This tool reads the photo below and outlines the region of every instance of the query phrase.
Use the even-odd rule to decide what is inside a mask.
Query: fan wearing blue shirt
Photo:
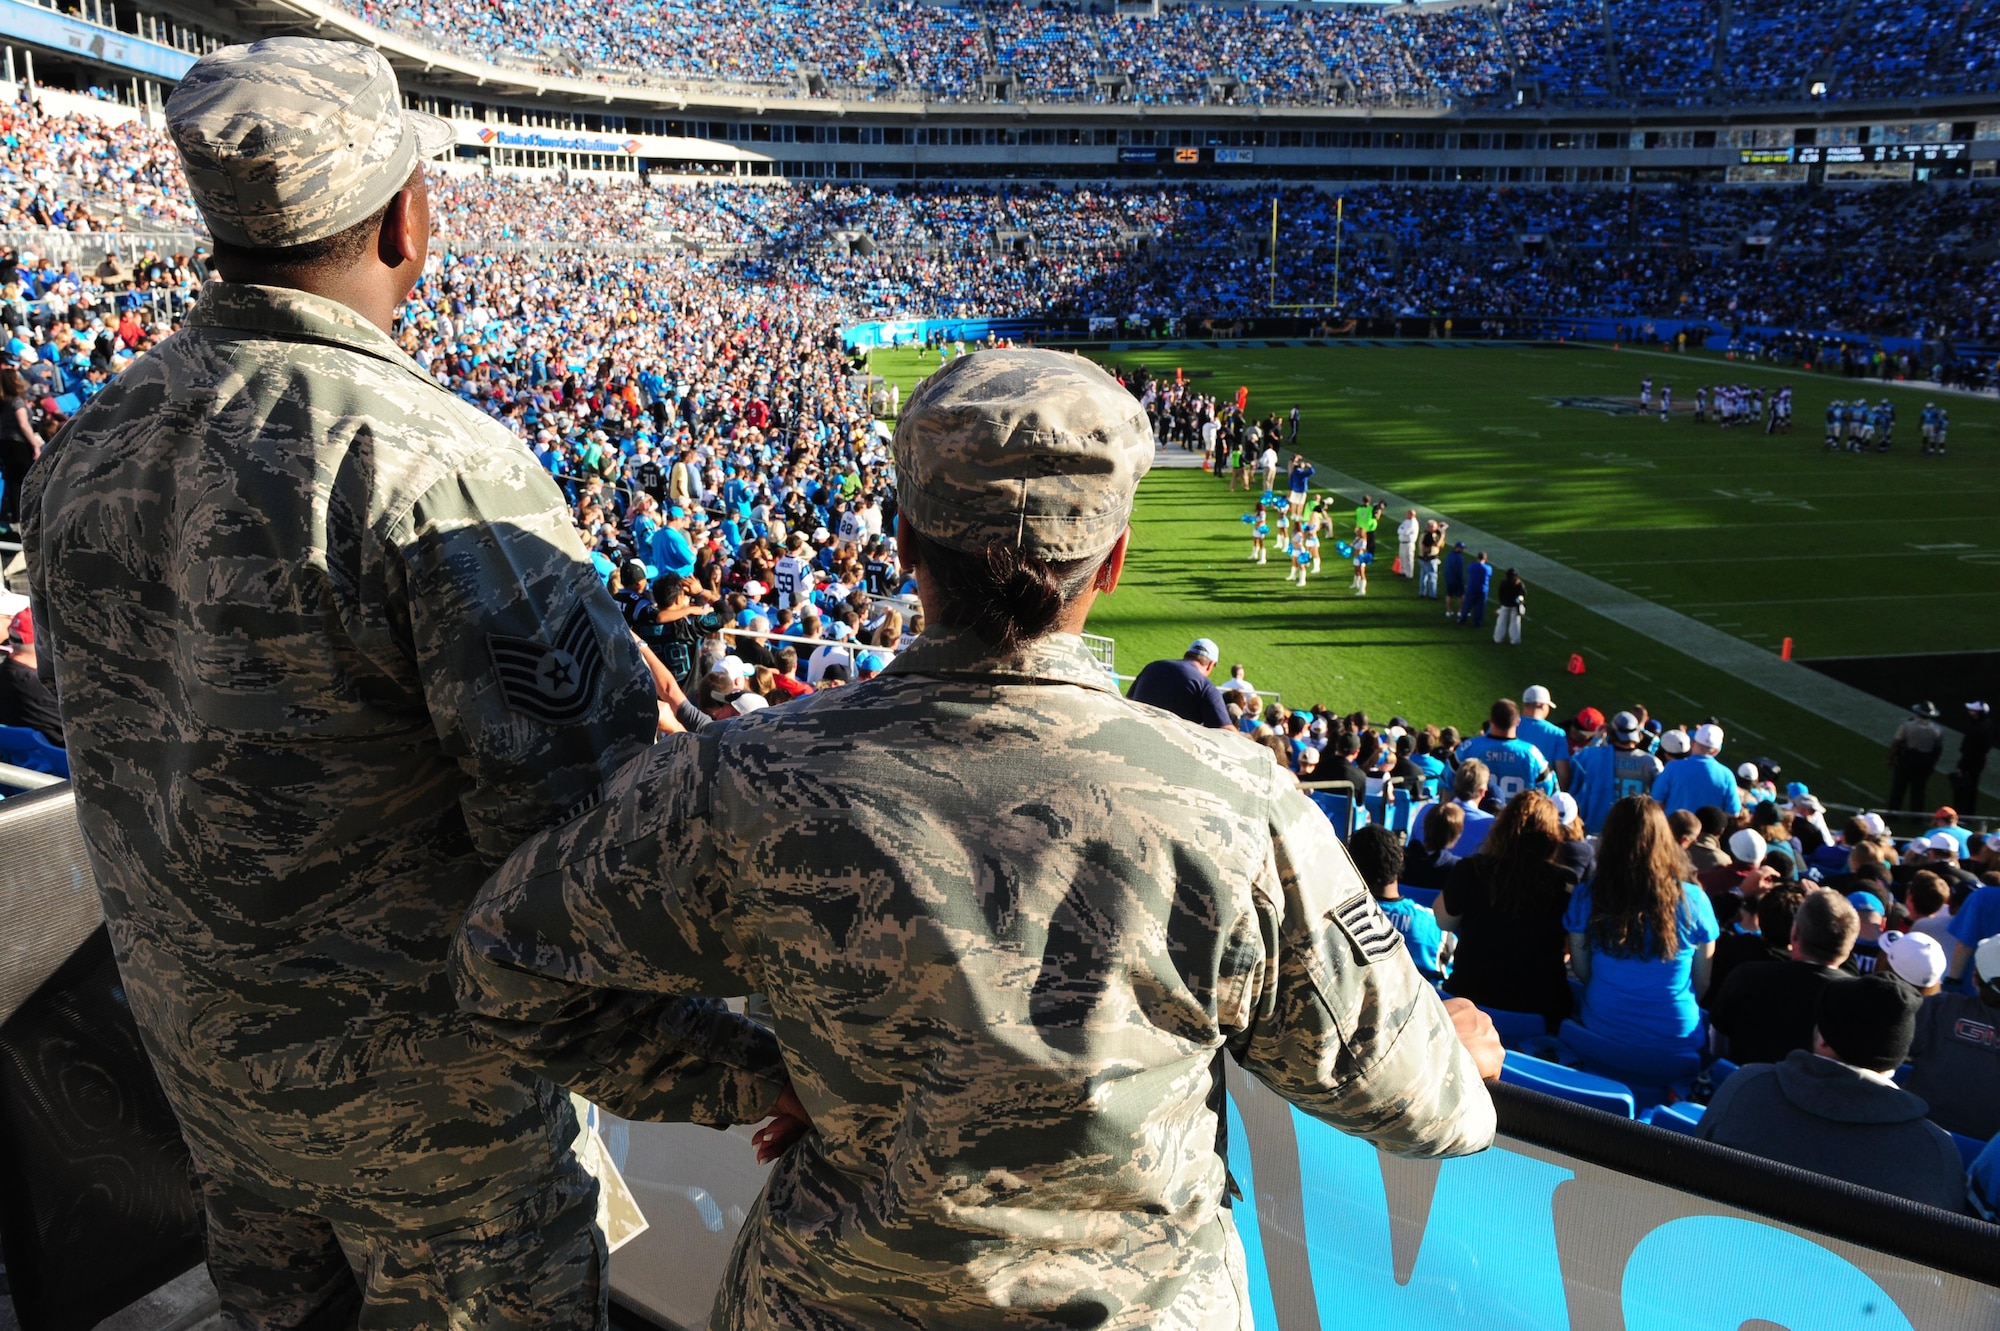
[[[1517,728],[1517,737],[1536,747],[1553,770],[1557,783],[1563,789],[1571,789],[1571,755],[1567,733],[1564,729],[1548,720],[1554,705],[1550,692],[1545,686],[1533,685],[1523,693],[1521,701],[1521,719]]]
[[[1735,775],[1717,759],[1725,738],[1721,727],[1713,723],[1698,725],[1690,734],[1690,756],[1667,764],[1653,784],[1651,795],[1669,814],[1683,809],[1691,811],[1712,805],[1732,817],[1742,811],[1742,804]]]
[[[1948,970],[1950,981],[1946,988],[1972,993],[1977,993],[1977,980],[1968,978],[1973,958],[1979,943],[2000,933],[2000,886],[1987,885],[1974,890],[1951,919],[1948,930],[1955,944]]]
[[[1433,983],[1442,982],[1446,969],[1441,956],[1445,937],[1432,909],[1400,896],[1399,880],[1404,860],[1403,850],[1395,834],[1373,823],[1354,832],[1348,843],[1349,856],[1381,911],[1402,938],[1420,974]]]
[[[1488,768],[1492,793],[1504,804],[1524,790],[1533,789],[1552,797],[1556,791],[1555,773],[1536,746],[1516,736],[1521,714],[1513,700],[1501,699],[1492,704],[1486,733],[1465,741],[1458,749],[1461,760],[1478,759]]]
[[[678,579],[692,575],[696,563],[693,545],[684,533],[689,523],[685,510],[679,506],[673,506],[668,511],[666,523],[654,534],[652,544],[652,560],[661,578]]]
[[[1579,749],[1571,759],[1572,788],[1586,831],[1594,835],[1600,832],[1614,802],[1631,796],[1648,794],[1663,769],[1659,760],[1640,746],[1644,728],[1632,712],[1618,712],[1608,726],[1609,743]]]
[[[1706,894],[1689,879],[1690,868],[1659,805],[1644,795],[1616,801],[1606,819],[1592,881],[1576,888],[1564,917],[1573,971],[1585,988],[1576,1020],[1590,1032],[1625,1046],[1665,1054],[1699,1052],[1702,1032],[1698,999],[1707,988],[1719,923]]]

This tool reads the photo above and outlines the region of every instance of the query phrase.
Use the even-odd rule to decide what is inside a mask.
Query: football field
[[[1488,702],[1541,682],[1555,693],[1559,715],[1642,702],[1669,724],[1718,718],[1730,734],[1725,761],[1769,756],[1833,804],[1878,804],[1886,794],[1885,744],[1900,708],[1932,689],[1985,687],[1945,668],[2000,649],[2000,529],[1990,520],[2000,488],[2000,402],[1653,350],[1455,345],[1141,349],[1096,354],[1104,363],[1192,377],[1202,391],[1229,398],[1246,386],[1254,415],[1302,409],[1301,449],[1319,469],[1313,485],[1353,504],[1365,491],[1446,519],[1471,550],[1487,547],[1498,572],[1519,566],[1529,587],[1522,645],[1495,646],[1490,631],[1458,626],[1389,570],[1395,538],[1385,531],[1366,598],[1354,597],[1328,542],[1324,574],[1302,591],[1287,584],[1280,562],[1251,566],[1245,514],[1255,500],[1200,470],[1157,468],[1141,487],[1126,581],[1093,612],[1092,628],[1117,639],[1120,671],[1181,651],[1196,633],[1218,639],[1224,659],[1287,701],[1476,729]],[[1735,382],[1795,389],[1795,427],[1789,435],[1692,422],[1695,388]],[[1888,454],[1825,453],[1822,416],[1831,398],[1894,401],[1897,444]],[[1868,683],[1886,702],[1777,658],[1788,636],[1796,659],[1881,658]],[[1950,410],[1949,453],[1921,456],[1917,417],[1928,400]],[[872,366],[910,389],[925,370],[910,352],[876,352]],[[1637,410],[1641,381],[1674,387],[1673,416]],[[1966,697],[1939,695],[1950,724]]]

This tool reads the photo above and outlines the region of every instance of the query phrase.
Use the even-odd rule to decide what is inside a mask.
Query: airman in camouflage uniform
[[[205,1180],[211,1268],[232,1327],[353,1325],[411,1327],[601,1327],[607,1296],[595,1181],[577,1164],[569,1094],[527,1072],[457,1011],[444,965],[452,936],[479,885],[513,846],[598,794],[607,776],[651,743],[659,708],[635,645],[590,568],[554,484],[509,433],[441,389],[358,309],[307,289],[225,282],[207,287],[185,328],[140,360],[57,436],[27,485],[27,552],[44,662],[54,662],[81,820],[131,1004]],[[420,160],[450,141],[444,122],[403,111],[389,65],[361,46],[280,38],[201,60],[167,104],[198,201],[223,246],[288,252],[421,202]],[[771,1037],[713,1002],[638,994],[583,997],[572,1016],[606,1034],[536,1064],[626,1114],[724,1124],[762,1118],[784,1083]]]
[[[1495,1129],[1481,1068],[1497,1073],[1498,1044],[1483,1030],[1476,1062],[1321,816],[1263,750],[1123,699],[1076,634],[1094,591],[1066,593],[1061,629],[998,648],[944,602],[929,554],[915,561],[928,621],[936,626],[876,679],[666,741],[616,775],[601,805],[525,844],[478,897],[453,957],[462,1002],[519,1035],[602,993],[762,992],[814,1130],[782,1160],[741,1235],[710,1323],[714,1328],[1247,1327],[1244,1254],[1223,1202],[1227,1170],[1216,1149],[1219,1049],[1307,1111],[1399,1154],[1443,1157],[1484,1149]],[[955,361],[916,392],[894,441],[902,517],[932,547],[968,553],[1009,545],[1109,591],[1121,566],[1134,487],[1152,459],[1152,434],[1136,401],[1095,365],[1048,351],[993,351]]]

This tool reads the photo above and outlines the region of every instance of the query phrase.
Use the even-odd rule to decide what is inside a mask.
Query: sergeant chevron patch
[[[578,719],[591,707],[604,663],[602,647],[585,606],[579,602],[564,621],[552,644],[499,635],[488,635],[488,645],[505,702],[511,710],[547,724],[564,724]]]
[[[1369,895],[1363,894],[1353,898],[1332,912],[1332,917],[1367,964],[1393,953],[1399,944],[1401,936]]]

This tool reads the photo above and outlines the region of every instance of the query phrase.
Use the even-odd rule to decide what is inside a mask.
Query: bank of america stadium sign
[[[638,139],[617,140],[583,135],[516,131],[487,126],[478,131],[479,142],[488,146],[545,149],[587,153],[637,155],[641,154],[642,144]]]

